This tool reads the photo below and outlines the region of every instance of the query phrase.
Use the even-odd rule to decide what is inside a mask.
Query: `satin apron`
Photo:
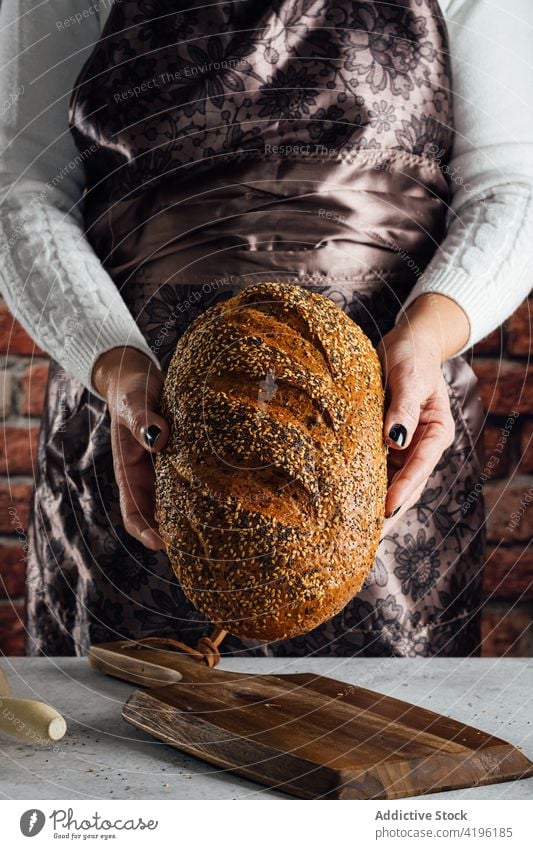
[[[392,326],[403,301],[444,238],[449,190],[446,173],[453,135],[450,63],[446,27],[437,1],[421,0],[382,3],[339,0],[240,0],[216,5],[166,0],[115,3],[99,39],[75,82],[70,103],[70,127],[86,166],[85,232],[164,369],[181,334],[201,311],[258,280],[288,280],[333,299],[377,342]],[[89,643],[167,635],[192,644],[213,627],[184,597],[164,552],[150,552],[124,530],[113,472],[107,405],[52,361],[39,444],[39,460],[29,528],[27,654],[84,655]],[[479,476],[481,410],[474,373],[462,357],[455,357],[443,367],[456,428],[454,441],[437,464],[421,496],[380,543],[375,563],[360,592],[339,614],[304,636],[268,644],[229,635],[221,645],[221,654],[415,656],[479,654],[481,587],[484,541],[482,496],[468,499]]]

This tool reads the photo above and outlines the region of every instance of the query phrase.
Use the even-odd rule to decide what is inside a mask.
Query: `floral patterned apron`
[[[451,80],[446,29],[437,0],[400,0],[386,3],[339,0],[241,0],[212,5],[176,0],[129,0],[114,3],[100,38],[74,85],[70,106],[70,127],[86,165],[85,221],[87,235],[164,369],[181,334],[200,311],[258,280],[291,280],[330,297],[362,326],[375,343],[393,324],[397,311],[443,238],[449,187],[444,173],[452,142]],[[39,475],[35,486],[30,531],[27,652],[31,654],[85,654],[90,642],[168,635],[192,644],[212,628],[184,597],[164,553],[147,550],[123,528],[112,466],[109,413],[104,403],[53,362],[39,442]],[[229,635],[221,645],[221,654],[414,656],[479,654],[481,583],[484,543],[482,498],[464,503],[479,474],[478,441],[482,415],[473,371],[461,356],[443,367],[456,427],[455,439],[434,470],[421,497],[381,542],[375,564],[360,592],[337,616],[302,637],[266,644]]]

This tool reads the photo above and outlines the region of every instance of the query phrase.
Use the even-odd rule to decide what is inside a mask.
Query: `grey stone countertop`
[[[126,723],[121,717],[121,707],[136,686],[91,670],[86,658],[3,658],[0,663],[8,676],[13,696],[39,699],[49,702],[67,718],[68,732],[60,742],[42,747],[22,743],[0,734],[0,799],[289,799],[287,795],[243,779],[184,754]],[[253,673],[313,672],[371,689],[434,710],[503,738],[517,746],[533,761],[533,658],[433,658],[235,658],[223,660],[219,669]],[[533,777],[488,786],[428,794],[424,799],[533,799]]]

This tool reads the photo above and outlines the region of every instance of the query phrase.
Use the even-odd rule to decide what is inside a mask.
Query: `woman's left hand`
[[[387,534],[395,523],[419,498],[432,472],[446,449],[452,444],[455,434],[455,424],[451,413],[448,392],[442,372],[442,363],[451,355],[462,348],[469,335],[468,319],[460,307],[448,298],[438,295],[422,295],[414,301],[402,318],[380,343],[378,349],[383,371],[386,394],[386,408],[384,420],[384,437],[390,448],[388,459],[389,484],[382,537]]]

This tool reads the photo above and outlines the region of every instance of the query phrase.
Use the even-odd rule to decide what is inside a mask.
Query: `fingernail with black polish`
[[[406,428],[402,425],[396,422],[391,428],[388,435],[390,440],[392,440],[398,447],[402,447],[406,441],[407,433]]]
[[[388,514],[386,514],[386,518],[388,519],[393,517],[398,513],[401,508],[401,506],[398,506],[398,507]]]
[[[152,425],[144,430],[144,439],[147,445],[152,449],[161,433],[161,429],[156,425]]]

